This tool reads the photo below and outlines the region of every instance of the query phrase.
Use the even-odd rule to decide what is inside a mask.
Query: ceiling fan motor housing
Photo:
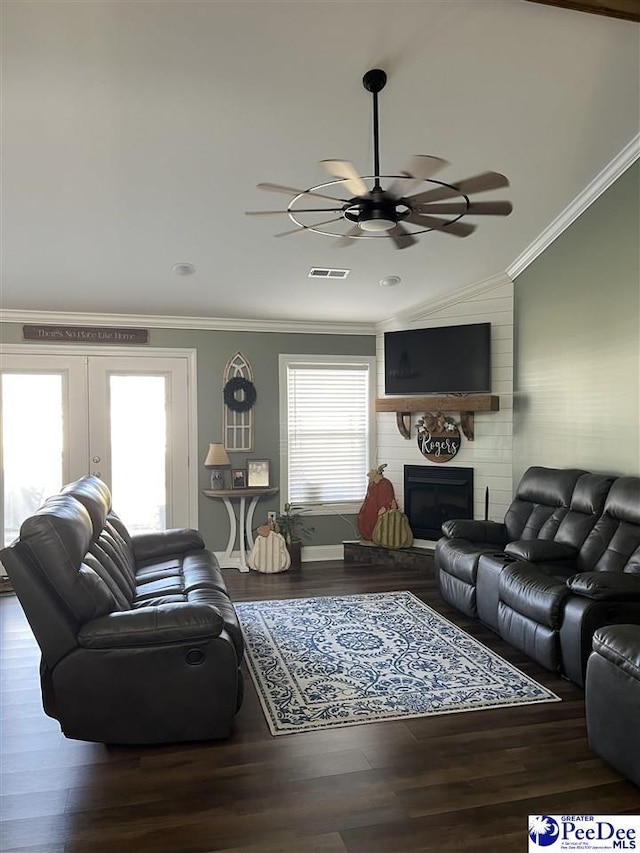
[[[353,198],[345,205],[344,214],[345,219],[357,224],[362,231],[377,232],[388,230],[394,227],[402,217],[397,210],[395,201],[382,190],[372,190],[368,197]]]

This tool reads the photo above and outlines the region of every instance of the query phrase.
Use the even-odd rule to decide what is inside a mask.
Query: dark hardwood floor
[[[408,589],[531,676],[562,696],[562,702],[510,709],[498,709],[276,737],[270,735],[251,682],[232,737],[228,741],[145,748],[115,747],[67,740],[41,709],[38,673],[39,652],[14,595],[0,596],[1,644],[2,754],[0,848],[4,853],[345,853],[414,853],[418,851],[498,853],[526,850],[528,814],[640,813],[640,791],[592,753],[587,744],[582,690],[545,672],[473,620],[461,616],[439,599],[432,570],[334,563],[305,565],[301,571],[272,576],[224,572],[235,601]]]

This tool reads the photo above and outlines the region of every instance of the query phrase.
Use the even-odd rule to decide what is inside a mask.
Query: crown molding
[[[147,315],[113,314],[91,314],[76,312],[55,312],[9,309],[0,311],[0,321],[10,323],[66,325],[141,327],[187,330],[200,330],[315,334],[350,335],[376,335],[376,326],[372,323],[368,324],[283,320],[263,320]]]
[[[378,333],[405,328],[414,323],[419,322],[438,312],[463,301],[483,296],[489,291],[505,285],[513,286],[513,281],[507,273],[501,273],[463,287],[422,304],[408,311],[400,313],[387,320],[378,323],[376,327]]]
[[[640,157],[640,134],[638,134],[617,156],[551,223],[512,263],[507,269],[507,274],[514,280],[603,193]]]

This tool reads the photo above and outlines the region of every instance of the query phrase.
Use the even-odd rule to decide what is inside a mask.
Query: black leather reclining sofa
[[[198,531],[181,529],[132,536],[111,508],[111,496],[105,483],[90,475],[65,487],[22,524],[19,538],[0,555],[41,650],[40,678],[45,713],[58,720],[66,737],[107,743],[144,744],[222,738],[228,736],[244,692],[240,666],[243,655],[243,640],[236,614],[214,555],[206,549]]]
[[[595,629],[605,625],[624,623],[640,624],[640,478],[605,476],[572,469],[530,468],[525,472],[503,522],[452,520],[443,523],[443,536],[437,543],[434,555],[441,597],[469,616],[478,618],[508,642],[529,655],[548,669],[560,673],[582,687]]]

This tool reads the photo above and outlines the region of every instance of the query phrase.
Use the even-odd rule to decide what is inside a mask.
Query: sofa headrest
[[[86,508],[73,495],[54,495],[33,515],[24,521],[20,530],[20,542],[28,552],[30,562],[57,592],[60,602],[80,624],[120,608],[113,594],[94,569],[83,563],[94,537],[93,523]]]
[[[605,514],[618,520],[640,526],[640,477],[620,477],[615,479],[609,491],[604,510]]]
[[[44,554],[48,548],[54,548],[62,540],[70,563],[78,568],[90,546],[93,536],[93,526],[88,512],[75,498],[58,494],[48,498],[45,504],[23,522],[20,529],[20,540],[31,544],[38,551]]]
[[[589,515],[601,515],[614,478],[602,475],[585,473],[578,479],[571,500],[571,510]]]
[[[93,537],[96,541],[105,526],[106,519],[111,507],[111,493],[104,481],[93,475],[88,475],[65,486],[61,491],[61,495],[71,495],[83,505],[90,515],[93,527]]]
[[[548,506],[569,507],[574,488],[579,478],[587,472],[575,469],[558,469],[535,466],[528,469],[523,475],[516,492],[516,498],[519,500]]]

